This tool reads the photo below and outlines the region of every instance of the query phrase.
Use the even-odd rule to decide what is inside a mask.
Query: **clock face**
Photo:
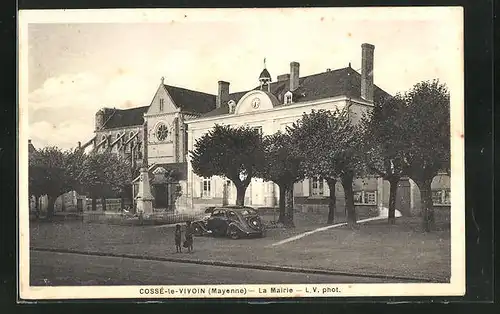
[[[260,104],[260,99],[258,98],[254,98],[252,101],[252,107],[255,109],[259,108]]]
[[[163,124],[162,124],[157,128],[156,135],[157,139],[161,141],[164,141],[167,137],[169,132],[167,126]]]

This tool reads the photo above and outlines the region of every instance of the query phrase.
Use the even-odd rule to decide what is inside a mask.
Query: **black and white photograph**
[[[19,12],[19,251],[20,297],[25,300],[125,298],[247,298],[465,295],[465,266],[463,10],[459,7],[368,7],[362,8],[28,10]]]

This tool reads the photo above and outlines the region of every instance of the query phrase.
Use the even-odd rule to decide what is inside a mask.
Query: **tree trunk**
[[[106,212],[106,199],[105,197],[101,197],[101,203],[103,213],[105,210]]]
[[[432,179],[424,179],[420,180],[415,180],[415,182],[419,188],[420,192],[422,210],[421,210],[423,221],[423,227],[426,232],[430,232],[433,229],[435,220],[434,215],[434,211],[432,197],[431,185]]]
[[[336,189],[335,187],[337,180],[332,178],[327,178],[326,181],[328,185],[330,193],[329,197],[329,201],[328,210],[329,208],[327,223],[329,224],[333,224],[335,219],[336,205]]]
[[[97,203],[96,198],[93,194],[92,196],[92,200],[91,198],[92,202],[91,203],[92,207],[92,211],[96,211],[97,209]]]
[[[287,185],[285,188],[285,206],[286,210],[285,221],[285,226],[291,228],[295,227],[294,226],[294,220],[293,215],[294,217],[293,196],[293,185],[289,186]]]
[[[353,183],[353,179],[354,179],[352,174],[347,174],[342,177],[342,185],[344,190],[345,200],[345,204],[347,215],[347,220],[348,224],[351,228],[355,228],[357,225],[357,220],[355,208],[354,203]]]
[[[387,181],[389,181],[390,187],[389,203],[388,216],[388,223],[391,224],[395,224],[395,217],[397,189],[399,180],[399,177],[392,177]]]
[[[55,206],[55,201],[57,197],[58,196],[47,195],[48,201],[47,214],[47,218],[51,218],[54,216]]]
[[[238,206],[244,206],[245,193],[246,193],[247,186],[241,185],[237,185],[236,187],[237,191],[237,195],[236,204]]]
[[[285,223],[286,209],[286,200],[285,202],[286,194],[286,188],[284,184],[280,185],[279,186],[279,215],[278,222]]]

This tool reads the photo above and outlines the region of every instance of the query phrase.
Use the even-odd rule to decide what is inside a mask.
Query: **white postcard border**
[[[455,56],[457,72],[454,81],[446,82],[452,91],[451,96],[451,171],[452,175],[451,186],[451,274],[450,283],[360,284],[255,285],[123,286],[40,287],[30,286],[29,273],[30,262],[29,241],[28,183],[28,115],[27,111],[28,89],[28,48],[27,28],[30,23],[156,23],[172,20],[181,21],[194,20],[251,19],[254,11],[260,14],[276,14],[274,9],[127,9],[125,10],[28,10],[19,12],[18,38],[19,42],[19,115],[19,144],[18,163],[19,177],[18,181],[19,199],[18,217],[19,225],[19,286],[20,298],[24,300],[130,298],[158,299],[169,298],[267,298],[290,297],[313,297],[436,296],[459,296],[465,294],[465,231],[464,120],[464,99],[463,46],[458,48]],[[309,10],[319,17],[335,11],[355,12],[355,14],[342,14],[346,18],[387,19],[388,14],[395,19],[439,19],[448,18],[459,26],[461,42],[463,43],[463,7],[401,7],[399,8],[352,8],[278,9],[279,13],[299,18],[302,10]],[[271,292],[271,287],[283,289],[283,292]],[[145,289],[153,289],[151,293],[145,293]],[[216,293],[217,289],[230,293]],[[196,293],[190,292],[186,289],[196,289]],[[245,293],[235,293],[239,289]],[[181,287],[185,293],[180,292]]]

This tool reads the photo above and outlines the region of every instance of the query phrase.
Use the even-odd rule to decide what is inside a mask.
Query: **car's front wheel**
[[[239,234],[239,230],[234,226],[229,226],[228,231],[228,236],[232,239],[239,239],[240,235]]]

